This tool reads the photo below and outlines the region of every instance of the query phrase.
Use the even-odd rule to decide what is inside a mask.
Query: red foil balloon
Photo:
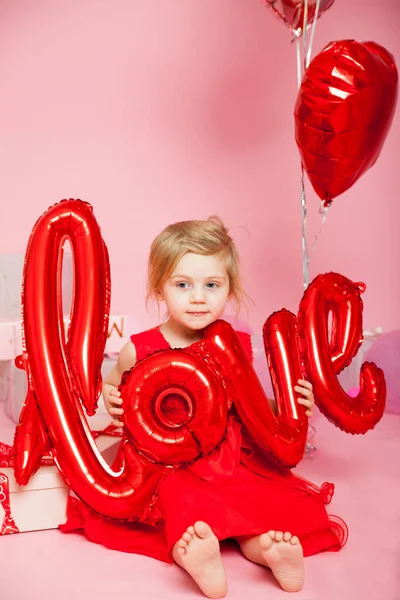
[[[182,350],[168,350],[154,354],[138,363],[129,373],[125,374],[120,390],[124,400],[124,411],[125,431],[141,455],[152,461],[166,465],[182,465],[209,453],[221,442],[226,431],[228,416],[228,405],[221,379],[202,357]]]
[[[302,373],[296,337],[296,317],[287,311],[280,311],[269,318],[264,328],[264,343],[278,405],[278,415],[274,414],[258,378],[237,335],[229,324],[223,321],[218,321],[207,328],[204,339],[209,359],[217,360],[225,379],[231,383],[230,391],[231,397],[241,419],[259,448],[285,466],[293,467],[300,461],[304,454],[307,432],[307,420],[305,416],[305,408],[297,404],[293,388]]]
[[[99,512],[119,518],[129,518],[144,511],[150,504],[156,486],[162,475],[158,466],[141,457],[127,439],[122,445],[119,459],[120,465],[118,472],[113,471],[102,458],[95,444],[82,409],[83,402],[91,411],[96,402],[99,385],[99,370],[105,343],[109,305],[109,284],[108,261],[101,235],[90,205],[80,201],[68,200],[53,206],[39,219],[32,233],[26,256],[23,286],[23,360],[27,370],[30,390],[15,439],[16,460],[15,473],[17,481],[25,483],[30,474],[26,467],[31,464],[29,453],[35,452],[34,439],[39,440],[43,446],[41,419],[45,422],[48,439],[56,463],[67,482],[82,499]],[[65,343],[61,297],[61,251],[65,238],[70,241],[75,256],[75,289],[72,316],[78,323],[71,323],[69,344]],[[88,314],[82,317],[74,309],[86,310]],[[41,416],[38,420],[36,403]]]
[[[267,4],[271,7],[275,14],[294,32],[298,35],[302,33],[303,29],[305,4],[305,0],[267,0]],[[310,25],[315,19],[317,0],[308,0],[307,7],[307,24]],[[331,7],[335,0],[321,0],[318,15],[318,17]]]
[[[71,242],[74,253],[85,258],[85,262],[76,261],[74,277],[74,295],[71,310],[66,351],[70,368],[73,374],[72,378],[88,415],[95,414],[98,399],[102,391],[101,365],[103,360],[104,350],[107,339],[111,294],[110,271],[108,251],[102,239],[92,233],[91,229],[98,227],[94,217],[92,221],[84,222],[75,230],[71,234]],[[58,288],[61,295],[61,281]]]
[[[187,350],[173,350],[157,353],[137,364],[123,379],[125,434],[114,467],[110,468],[101,457],[88,426],[82,407],[83,401],[90,409],[95,403],[98,386],[98,370],[104,348],[109,301],[108,259],[90,204],[69,200],[55,205],[36,223],[28,247],[23,282],[23,365],[28,375],[29,391],[15,439],[16,459],[15,470],[17,481],[25,483],[40,453],[49,447],[62,474],[77,495],[96,511],[110,517],[155,522],[157,516],[152,513],[159,483],[171,471],[210,453],[222,440],[226,430],[229,406],[233,401],[239,415],[261,453],[272,455],[285,466],[294,466],[303,456],[307,427],[305,408],[298,405],[293,388],[307,365],[320,407],[330,419],[347,431],[364,432],[373,426],[383,413],[384,381],[381,371],[373,365],[363,366],[360,395],[355,399],[348,398],[337,382],[336,373],[350,362],[360,343],[362,306],[359,296],[360,287],[339,275],[331,274],[317,278],[308,289],[302,301],[299,318],[284,310],[270,316],[264,328],[264,342],[279,407],[275,416],[237,335],[229,324],[219,320],[206,329],[202,343]],[[85,308],[78,295],[88,293],[88,315],[71,324],[69,344],[65,342],[61,302],[61,248],[65,238],[70,240],[74,254],[78,285],[73,303],[72,319],[76,318],[76,307]],[[333,331],[330,343],[327,332],[329,312],[333,313]],[[88,335],[96,335],[97,345],[88,343]],[[79,341],[73,351],[73,335]],[[93,366],[79,365],[81,361]]]
[[[158,483],[174,464],[181,465],[211,451],[222,439],[226,430],[228,406],[221,381],[201,358],[183,352],[173,351],[151,357],[136,367],[124,382],[125,389],[134,389],[134,402],[129,410],[129,398],[125,408],[126,430],[136,437],[123,440],[116,463],[118,471],[111,469],[103,460],[95,444],[84,415],[81,402],[85,400],[89,407],[93,406],[98,385],[97,373],[104,348],[109,302],[109,284],[108,261],[101,235],[90,206],[82,201],[63,201],[48,210],[37,223],[32,233],[27,252],[23,286],[23,316],[24,350],[22,361],[28,373],[29,392],[15,439],[17,457],[15,471],[18,481],[25,484],[35,463],[40,460],[40,452],[50,447],[56,463],[67,482],[79,497],[95,510],[110,517],[152,519],[149,513]],[[70,240],[75,259],[75,291],[68,344],[64,336],[61,300],[61,258],[62,246],[65,239]],[[182,399],[187,403],[187,417],[178,423],[168,418],[168,405]],[[84,310],[82,293],[87,301],[87,315],[80,317],[76,310]],[[89,336],[93,337],[97,344],[88,342]]]
[[[393,118],[397,99],[398,75],[393,56],[384,48],[373,42],[358,43],[354,39],[329,43],[312,61],[304,76],[295,105],[295,134],[303,165],[318,196],[328,205],[333,199],[347,190],[375,163],[381,151]]]
[[[50,443],[46,431],[45,424],[37,405],[30,383],[28,383],[28,390],[24,405],[21,411],[19,422],[16,428],[14,438],[14,469],[17,482],[21,485],[26,485],[31,477],[41,465],[42,456],[51,452]]]
[[[101,378],[100,369],[107,335],[110,295],[110,281],[108,255],[90,204],[77,200],[65,200],[50,208],[36,223],[29,240],[25,260],[22,291],[22,312],[23,356],[16,361],[16,365],[27,370],[29,391],[15,436],[16,464],[15,468],[17,481],[25,484],[40,465],[40,456],[46,449],[43,421],[37,411],[37,406],[32,400],[32,394],[38,399],[42,371],[48,373],[50,359],[59,354],[64,362],[68,362],[69,380],[89,414],[94,414],[101,388]],[[68,343],[65,343],[62,304],[62,267],[63,245],[68,238],[74,254],[80,258],[75,261],[74,288]]]
[[[317,276],[305,293],[301,302],[298,317],[302,352],[307,364],[307,369],[314,388],[315,401],[320,410],[337,426],[348,433],[363,433],[373,428],[383,415],[386,395],[386,388],[383,372],[373,363],[364,363],[361,368],[360,381],[360,392],[356,398],[352,398],[342,389],[336,375],[351,362],[362,341],[362,301],[360,295],[365,289],[364,284],[355,284],[341,275],[334,273]],[[331,334],[329,330],[329,314],[332,318]]]

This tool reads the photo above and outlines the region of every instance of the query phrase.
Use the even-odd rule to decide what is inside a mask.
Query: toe
[[[275,541],[280,542],[283,540],[283,532],[278,531],[276,532],[275,533]]]
[[[275,532],[269,532],[264,534],[263,534],[259,537],[261,549],[265,551],[269,550],[272,546],[274,541],[273,535],[270,534]]]
[[[193,526],[189,526],[187,529],[187,531],[192,537],[195,533],[194,527]]]
[[[268,534],[271,538],[273,541],[275,538],[275,532],[274,530],[270,530],[269,532],[268,530]]]
[[[290,541],[292,542],[290,543],[294,545],[299,544],[299,538],[297,536],[293,536]]]
[[[212,531],[210,527],[205,523],[201,521],[199,521],[195,523],[194,527],[195,533],[198,537],[203,538],[205,538],[212,534]]]
[[[285,532],[283,536],[283,540],[286,542],[290,541],[290,540],[292,536],[290,532]]]
[[[185,532],[182,537],[183,540],[188,543],[191,541],[192,537],[191,533]]]

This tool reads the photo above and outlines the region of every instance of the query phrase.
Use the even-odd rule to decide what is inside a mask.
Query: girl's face
[[[224,262],[215,255],[205,256],[192,253],[187,253],[182,257],[171,275],[163,284],[157,295],[157,299],[165,302],[170,318],[181,325],[192,330],[199,330],[204,328],[215,321],[223,314],[226,304],[230,297],[229,280]]]

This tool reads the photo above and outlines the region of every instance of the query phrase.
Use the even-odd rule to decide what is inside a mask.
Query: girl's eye
[[[190,285],[186,282],[178,282],[176,285],[177,287],[183,289],[185,289]]]
[[[208,284],[207,282],[207,287],[211,289],[214,289],[218,287],[218,284],[215,282],[209,282]]]

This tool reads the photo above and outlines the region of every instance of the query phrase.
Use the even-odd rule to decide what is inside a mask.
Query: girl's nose
[[[204,292],[203,288],[199,289],[194,288],[191,295],[190,302],[193,303],[204,303],[205,301]]]

